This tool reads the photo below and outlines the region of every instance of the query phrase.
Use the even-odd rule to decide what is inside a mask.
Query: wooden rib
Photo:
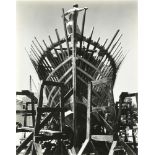
[[[100,63],[96,66],[100,69],[102,66],[102,64],[104,64],[108,58],[107,59],[107,55],[105,55],[100,61],[97,61]],[[93,77],[96,77],[98,75],[96,71],[95,71],[93,75]]]
[[[55,98],[58,94],[59,92],[60,94],[60,88],[58,88],[57,92],[52,96],[52,100],[50,102],[51,96],[51,94],[48,95],[48,106],[53,107],[53,103]]]
[[[30,48],[30,55],[32,56],[33,60],[35,60],[36,63],[39,63],[39,59],[36,59],[38,58],[34,55],[33,50],[32,52]]]
[[[43,55],[37,46],[34,42],[35,41],[32,41],[34,45],[38,51],[41,56],[41,60],[43,57]],[[43,60],[42,61],[50,71],[51,68],[46,60],[45,59]]]
[[[61,58],[54,46],[54,44],[52,40],[51,39],[50,35],[49,34],[49,39],[54,50],[56,54],[58,59],[59,59],[59,65],[62,61]]]
[[[124,57],[122,53],[121,52],[117,59],[117,62],[120,62],[123,57]]]
[[[106,44],[108,40],[108,39],[106,39],[103,45],[104,49]]]
[[[63,65],[72,59],[72,56],[71,56],[63,62],[58,65],[48,76],[46,79],[47,81],[51,78],[49,77],[52,77],[56,71],[58,71],[62,66],[63,68]],[[47,89],[46,85],[45,88]]]
[[[122,47],[117,51],[116,55],[113,54],[114,58],[113,56],[114,61],[117,57],[122,51]]]
[[[64,52],[62,48],[62,46],[60,42],[60,38],[58,32],[58,31],[59,30],[55,29],[56,34],[60,48],[62,55],[63,60],[61,61],[64,61],[66,57]]]
[[[105,73],[108,69],[107,65],[109,65],[107,64],[111,62],[107,60],[109,59],[106,60],[108,61],[104,61],[106,62],[102,65],[101,70],[102,73],[105,77]],[[96,78],[97,79],[101,78],[101,76],[99,75],[97,75]]]
[[[66,53],[63,51],[62,44],[61,45],[59,34],[57,29],[55,29],[56,34],[59,44],[62,55],[63,59],[63,62],[67,57]],[[64,68],[63,66],[64,70],[65,70],[71,66],[71,64],[66,64],[65,66],[64,64]],[[68,57],[69,57],[69,56],[68,55]]]
[[[94,27],[93,27],[89,38],[88,41],[87,47],[83,55],[83,58],[87,59],[86,56],[88,52],[91,40],[94,30]],[[84,66],[84,69],[86,67],[87,69],[87,67],[83,65],[82,64],[80,65]]]
[[[115,39],[120,30],[117,30],[111,41],[106,49],[108,51],[110,47]]]
[[[77,71],[78,70],[81,72],[87,77],[92,80],[95,80],[93,77],[86,72],[81,69],[82,68],[77,67]]]
[[[116,68],[116,65],[110,54],[105,52],[106,56],[106,58],[104,62],[105,62],[107,58],[109,60],[111,65],[112,65],[112,67]],[[99,64],[98,67],[102,66],[100,65],[103,64],[102,60],[104,59],[102,59]],[[114,37],[115,39],[115,37],[117,34],[117,32]],[[103,48],[103,50],[104,50],[104,49]],[[107,51],[107,50],[106,49],[106,51]],[[114,71],[115,71],[115,70],[114,69]],[[95,76],[95,73],[94,74]]]
[[[99,44],[100,38],[100,36],[95,44],[94,48],[92,49],[95,50],[96,49],[98,44]]]
[[[113,50],[111,54],[113,57],[120,46],[121,44],[121,41],[117,46],[114,51]]]
[[[58,89],[54,95],[52,96],[52,100],[51,101],[48,101],[50,107],[54,106],[53,105],[52,103],[54,102],[55,98],[58,94],[60,90]],[[72,79],[72,75],[65,81],[64,85],[68,85],[66,84]],[[50,98],[48,99],[50,100]]]
[[[111,54],[113,50],[118,43],[122,36],[122,34],[121,34],[117,41],[115,43],[112,47],[109,52]]]
[[[90,37],[89,38],[87,46],[86,51],[88,51],[92,37],[94,31],[94,27],[93,26]]]
[[[96,50],[98,43],[99,45],[100,36],[94,46],[93,50],[94,50],[94,52],[93,52],[89,55],[88,56],[88,60],[89,62],[91,57],[92,58],[95,51],[95,48]],[[91,70],[91,68],[88,68],[88,72],[92,71]],[[94,64],[94,61],[96,60],[91,61],[92,64]],[[93,71],[92,74],[93,76]]]
[[[44,54],[44,50],[40,44],[36,37],[35,38],[35,39],[42,51]]]
[[[48,47],[44,40],[43,41],[43,42],[46,48],[46,52],[48,49]]]
[[[44,46],[45,44],[47,51],[46,53],[48,61],[49,61],[53,68],[56,68],[57,64],[56,66],[57,62],[56,63],[53,57],[53,55],[48,52],[48,47],[43,39]],[[57,76],[60,77],[60,74],[56,73]],[[53,65],[54,65],[54,66],[53,67]]]
[[[40,58],[34,51],[31,47],[30,49],[37,60],[39,63]]]
[[[59,36],[57,29],[55,29],[56,34],[58,41],[58,43],[60,47],[61,51],[61,55],[57,52],[56,52],[57,56],[60,60],[59,63],[62,63],[65,59],[64,53],[65,54],[63,51],[62,47]],[[66,71],[66,67],[64,65],[62,68],[62,72],[65,72]],[[54,45],[51,39],[50,40],[54,48]],[[62,54],[62,59],[61,57]],[[56,51],[56,49],[54,50]]]
[[[69,73],[70,71],[71,73],[72,68],[72,67],[67,70],[69,71],[65,71],[67,72],[63,75],[62,76],[58,81],[58,82],[62,82],[62,81]],[[48,96],[48,102],[52,94],[56,87],[54,86],[50,92]]]
[[[31,44],[31,48],[33,52],[39,60],[40,59],[42,58],[39,56],[40,52],[39,55],[37,51],[36,53],[36,51],[32,45]],[[42,54],[41,55],[42,57]]]
[[[84,58],[88,60],[89,61],[88,51],[89,49],[90,44],[94,30],[94,26],[91,32],[91,34],[89,38],[89,39],[86,50],[84,54]],[[84,69],[89,70],[89,71],[91,75],[92,71],[88,69],[90,68],[87,66],[84,67],[86,68]],[[86,58],[86,56],[87,56],[87,57]]]
[[[48,81],[51,76],[53,76],[54,73],[66,63],[72,59],[72,56],[71,56],[68,58],[63,62],[58,65],[49,75],[46,80]]]
[[[101,50],[99,51],[100,54],[100,51],[102,51],[104,49],[105,51],[105,47],[104,47],[108,39],[106,39],[105,44],[104,42],[103,46],[100,46],[98,42],[97,47]],[[99,54],[98,55],[96,59],[100,58],[99,57]],[[101,62],[103,60],[102,58]],[[97,63],[96,66],[98,66]],[[105,52],[105,54],[106,54],[106,53]]]
[[[119,67],[126,57],[128,53],[126,53],[123,57],[121,61],[119,63],[117,67],[118,69]]]
[[[47,64],[42,60],[42,64],[44,66],[48,73],[49,73],[52,71],[50,66]],[[42,58],[39,58],[39,57],[36,52],[32,45],[31,44],[32,48],[31,50],[32,50],[34,55],[39,59],[40,59]],[[40,60],[38,62],[38,64],[40,64],[41,66],[40,61]],[[48,71],[49,71],[50,72],[48,72]]]
[[[78,56],[76,57],[88,65],[96,71],[103,77],[104,77],[104,76],[101,71],[89,62],[83,58]]]
[[[44,61],[42,58],[43,58],[43,56],[42,56],[39,61],[38,63],[39,65],[40,62],[42,62],[44,66],[46,66],[44,67],[48,69],[46,70],[49,70],[50,73],[51,69],[51,68],[46,60]],[[34,49],[33,52],[36,56],[36,57],[40,57],[38,56],[37,55],[36,53]],[[41,60],[41,59],[43,60],[42,61]]]
[[[120,50],[114,58],[117,63],[119,57],[120,57],[121,54],[122,56],[123,50],[121,50],[121,52]]]
[[[41,56],[43,55],[39,48],[38,47],[33,40],[32,42],[37,50]]]

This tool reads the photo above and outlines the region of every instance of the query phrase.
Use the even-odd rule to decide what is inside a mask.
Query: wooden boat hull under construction
[[[61,112],[61,118],[59,118],[59,113],[57,113],[49,124],[46,122],[47,129],[56,130],[60,128],[67,133],[67,137],[70,147],[74,146],[76,151],[79,151],[82,145],[85,145],[85,141],[88,137],[87,133],[94,135],[113,135],[114,133],[110,127],[115,127],[116,115],[113,96],[113,87],[115,83],[117,72],[125,56],[121,53],[123,53],[120,41],[122,35],[119,35],[119,29],[114,35],[112,39],[107,43],[108,39],[101,46],[99,43],[100,37],[96,42],[92,39],[94,27],[88,39],[84,35],[85,12],[84,12],[81,35],[75,32],[75,22],[73,25],[73,32],[71,35],[67,35],[67,31],[65,21],[64,22],[65,38],[61,39],[56,28],[57,42],[53,42],[49,35],[50,46],[43,40],[44,48],[39,42],[36,37],[31,46],[30,51],[27,51],[31,61],[40,79],[47,82],[52,81],[53,85],[45,83],[45,91],[48,101],[46,105],[46,109],[49,113],[49,108],[62,108],[62,103],[65,111],[63,119]],[[96,141],[85,150],[86,153],[92,153],[92,146],[96,148],[98,154],[108,154],[111,144],[104,141],[102,143],[99,137],[97,142]],[[34,135],[36,136],[40,129],[38,122],[41,120],[41,115],[37,115]],[[40,97],[38,105],[41,111],[43,104],[41,103],[42,97]],[[89,133],[88,125],[89,122],[92,130]],[[43,126],[45,126],[44,119],[42,122]],[[92,84],[89,90],[88,88],[90,83]],[[30,139],[34,136],[32,135],[28,138]],[[18,153],[22,150],[18,148]],[[58,121],[59,119],[61,122],[59,125]],[[89,121],[91,115],[91,123]],[[86,132],[86,123],[87,125],[87,132]],[[104,129],[104,126],[109,129]],[[60,154],[59,149],[58,153],[54,154]],[[84,150],[81,150],[81,155],[82,153]],[[89,102],[92,106],[88,105]],[[91,109],[91,112],[87,111]]]

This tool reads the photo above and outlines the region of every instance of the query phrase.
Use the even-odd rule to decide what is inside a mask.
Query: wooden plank
[[[65,110],[62,108],[60,108],[56,107],[58,108],[45,107],[41,108],[43,107],[38,107],[37,110],[39,113],[49,112],[56,113],[54,112],[59,112],[60,111],[61,112]]]
[[[72,51],[72,72],[73,76],[72,80],[73,92],[73,124],[74,138],[73,142],[75,147],[76,147],[77,131],[77,112],[76,108],[77,110],[76,99],[76,22],[75,11],[73,13],[73,29],[72,27],[73,33],[71,39],[72,37],[72,46],[73,44]]]
[[[82,145],[82,146],[79,151],[77,155],[82,155],[82,154],[89,142],[89,139],[86,139]]]
[[[95,140],[96,141],[105,141],[112,142],[113,140],[113,135],[91,135],[91,139]]]
[[[102,83],[106,84],[110,82],[111,82],[112,79],[110,78],[104,77],[106,78],[103,78],[98,80],[92,81],[92,85],[94,86],[100,84],[104,84]]]
[[[117,141],[113,141],[113,143],[112,144],[108,155],[114,155],[114,148],[116,147],[117,143]]]
[[[26,127],[20,127],[22,128],[18,128],[17,127],[16,132],[33,132],[34,130],[34,128]]]
[[[19,154],[27,144],[31,141],[33,137],[33,133],[31,133],[22,143],[16,150],[16,154]]]
[[[17,115],[18,114],[29,113],[35,113],[35,110],[16,110]],[[26,125],[25,124],[25,126],[26,126]]]
[[[113,129],[105,119],[98,113],[99,116],[102,121],[101,123],[103,123],[106,129],[110,131],[112,134],[113,130]]]
[[[31,141],[28,147],[23,155],[29,155],[30,152],[33,144],[33,141]]]
[[[43,85],[48,85],[61,87],[65,84],[63,82],[59,82],[49,81],[45,80],[47,81],[43,81]]]
[[[121,141],[120,142],[120,143],[124,148],[126,151],[128,155],[136,155],[136,154],[125,142]]]
[[[91,115],[92,109],[91,105],[92,101],[92,83],[89,83],[88,86],[88,95],[87,99],[88,97],[87,111],[87,122],[86,135],[86,139],[90,140],[91,128]]]

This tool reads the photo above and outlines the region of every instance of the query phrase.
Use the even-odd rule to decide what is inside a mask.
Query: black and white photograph
[[[90,0],[85,1],[75,0],[68,0],[56,1],[50,0],[46,1],[36,0],[18,0],[16,3],[16,154],[19,155],[138,155],[138,55],[138,0],[104,0],[100,1]]]

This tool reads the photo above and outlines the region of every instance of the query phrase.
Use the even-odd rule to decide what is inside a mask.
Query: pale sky
[[[119,1],[82,1],[84,2],[76,1],[58,1],[60,2],[48,1],[29,1],[17,2],[16,9],[16,45],[17,49],[16,60],[16,90],[21,91],[19,90],[29,89],[29,76],[30,74],[38,86],[39,81],[36,73],[26,53],[25,48],[29,49],[32,41],[35,35],[41,43],[44,39],[48,44],[48,35],[51,35],[51,37],[54,42],[57,41],[55,33],[55,28],[57,28],[60,35],[60,37],[64,37],[63,21],[61,17],[62,13],[62,7],[66,11],[71,8],[73,4],[78,3],[80,7],[88,7],[86,18],[84,35],[87,37],[90,35],[91,30],[94,25],[95,29],[92,39],[96,41],[99,37],[101,38],[99,43],[103,44],[106,39],[107,38],[111,39],[118,28],[123,35],[121,42],[123,46],[124,52],[128,52],[128,53],[118,72],[115,84],[114,91],[115,102],[122,91],[133,92],[137,92],[138,86],[138,79],[137,60],[138,62],[137,53],[138,52],[137,45],[137,24],[137,1],[132,1],[123,0]],[[80,20],[81,16],[79,15],[79,25],[81,24]],[[81,15],[84,13],[81,11]]]

